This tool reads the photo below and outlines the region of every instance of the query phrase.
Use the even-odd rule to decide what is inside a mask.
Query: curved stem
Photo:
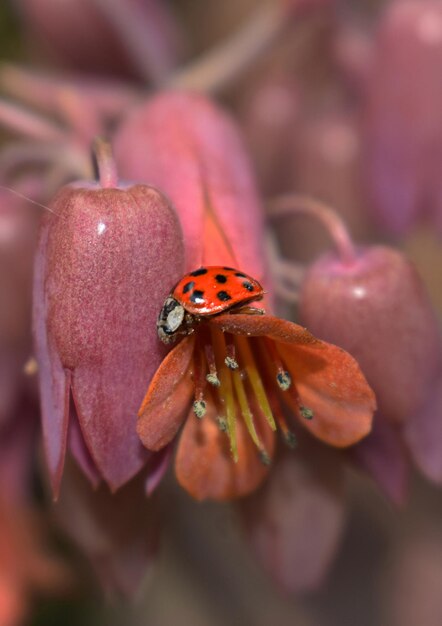
[[[159,84],[171,71],[175,63],[175,55],[172,43],[175,27],[172,16],[160,2],[152,3],[146,7],[139,3],[131,3],[126,0],[92,0],[96,7],[106,18],[115,30],[134,67],[141,77]],[[167,29],[172,32],[168,33]]]
[[[244,73],[256,60],[264,55],[272,45],[278,41],[282,34],[290,23],[289,12],[284,2],[278,1],[266,2],[262,7],[255,9],[248,22],[226,40],[206,53],[200,58],[181,69],[166,82],[166,87],[180,88],[212,93],[220,90]]]
[[[98,169],[99,181],[102,188],[113,188],[117,187],[118,181],[118,176],[110,142],[102,137],[97,137],[94,141],[93,150],[96,160]]]
[[[0,99],[0,125],[15,132],[35,140],[40,140],[48,142],[62,142],[66,140],[66,134],[64,130],[55,123],[18,105],[10,103],[3,99]]]
[[[277,218],[287,216],[292,216],[298,214],[306,214],[320,221],[331,237],[340,256],[343,263],[348,264],[352,263],[355,259],[357,255],[355,247],[347,229],[343,221],[337,213],[324,203],[311,197],[295,194],[287,194],[272,200],[268,206],[268,216],[272,218]]]

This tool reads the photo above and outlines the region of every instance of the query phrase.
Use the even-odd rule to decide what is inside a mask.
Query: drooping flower
[[[356,249],[354,260],[347,262],[335,253],[325,255],[313,264],[306,273],[300,293],[300,318],[312,331],[325,340],[335,342],[354,355],[376,392],[379,409],[386,418],[395,423],[402,422],[418,408],[434,383],[441,361],[440,339],[437,319],[421,280],[412,264],[399,252],[387,247],[376,246]]]
[[[265,274],[264,249],[264,222],[262,209],[249,159],[242,142],[242,138],[234,121],[224,110],[202,95],[183,92],[168,91],[159,93],[144,101],[128,114],[117,131],[114,140],[115,159],[122,175],[132,180],[139,180],[157,187],[171,199],[182,225],[185,245],[185,270],[189,271],[201,265],[223,265],[238,267],[262,281]]]
[[[44,0],[13,0],[31,44],[37,42],[40,49],[58,65],[90,73],[117,74],[132,78],[136,76],[158,80],[175,66],[180,46],[180,32],[172,14],[165,4],[156,0],[119,0],[102,3],[86,0],[65,1],[62,5]]]
[[[408,490],[409,460],[406,450],[402,428],[409,434],[413,431],[407,427],[408,420],[422,413],[422,406],[432,394],[440,371],[442,357],[440,332],[435,314],[423,285],[413,265],[399,252],[386,247],[354,247],[351,243],[349,249],[323,255],[306,272],[300,289],[299,312],[301,321],[322,339],[334,342],[347,350],[356,358],[375,393],[379,408],[372,433],[351,451],[352,457],[378,484],[394,502],[403,503]],[[342,226],[335,216],[330,218],[337,232]],[[418,435],[416,439],[418,448],[423,438]],[[350,241],[344,228],[344,240]],[[434,429],[438,419],[434,414]],[[432,430],[428,424],[424,431]],[[318,211],[327,210],[321,206]]]
[[[125,176],[154,185],[170,197],[183,227],[186,256],[185,267],[188,272],[201,265],[221,265],[240,268],[264,284],[267,291],[263,305],[272,312],[273,281],[268,280],[263,212],[252,169],[235,120],[212,101],[201,95],[178,92],[164,92],[145,100],[124,118],[115,135],[114,148],[118,166]],[[193,412],[194,390],[190,372],[194,359],[201,358],[211,372],[197,336],[185,339],[168,354],[150,387],[150,403],[158,408],[149,412],[155,439],[150,441],[158,448],[174,438],[181,424],[185,422],[175,460],[196,497],[227,499],[249,492],[265,479],[269,469],[262,461],[263,455],[251,436],[239,409],[235,408],[238,462],[232,460],[228,435],[220,430],[216,419],[219,415],[215,400],[219,399],[220,389],[206,382],[206,413],[200,421]],[[266,385],[264,394],[275,417],[283,397],[295,392],[281,392],[274,376],[266,369],[273,361],[268,356],[257,364],[254,343],[266,351],[273,342],[269,338],[235,338],[249,346],[260,376]],[[275,457],[278,437],[260,411],[256,396],[249,383],[240,379],[246,395],[246,402],[255,416],[256,441],[266,448],[267,455]],[[317,565],[308,572],[308,583],[311,587],[327,569],[339,535],[337,530],[321,543],[306,542],[306,551]],[[289,550],[293,556],[290,569],[302,571],[301,554],[293,551],[290,536],[279,527],[274,536],[282,551]],[[324,472],[314,476],[317,483],[317,512],[323,508],[327,517],[330,490]],[[264,563],[273,553],[271,546],[268,551],[262,550],[259,556],[273,576],[278,579],[293,577],[287,569],[277,572],[275,563]],[[272,465],[267,484],[274,490],[284,489],[284,477]],[[302,469],[294,477],[300,488],[308,490],[309,479]],[[260,533],[262,517],[247,518],[248,529],[256,525],[255,539]],[[294,489],[287,498],[287,505],[295,513],[297,508]],[[310,531],[307,525],[298,527],[300,544]],[[339,465],[332,471],[342,475],[342,466],[337,453],[330,462]],[[214,328],[214,332],[222,341],[234,336]],[[286,425],[301,439],[295,420]],[[141,416],[139,426],[147,440],[148,430]],[[299,413],[299,404],[293,399],[292,417]],[[209,323],[204,334],[210,346],[211,342]],[[365,430],[360,426],[360,436],[370,428],[368,416]],[[256,507],[260,507],[261,492],[256,493]],[[311,350],[329,354],[317,345]],[[252,551],[257,552],[257,540],[251,543]],[[237,316],[254,322],[254,316]],[[320,447],[317,454],[318,464],[323,451]],[[231,380],[236,372],[228,370],[228,376]],[[301,417],[305,426],[315,427]],[[221,369],[224,362],[217,350]],[[261,513],[268,504],[267,500],[262,504]],[[297,345],[282,348],[297,350]],[[342,499],[335,507],[344,507]]]
[[[370,431],[375,402],[374,395],[354,359],[340,348],[315,339],[305,328],[270,315],[260,315],[225,313],[199,323],[194,334],[184,338],[166,357],[154,377],[140,409],[137,431],[147,449],[159,450],[173,439],[182,423],[186,422],[179,441],[175,464],[178,481],[196,499],[228,500],[251,493],[264,479],[275,450],[275,431],[279,428],[289,446],[295,443],[293,417],[298,418],[315,437],[333,446],[344,447],[354,444]],[[287,407],[292,412],[288,421],[284,412]]]
[[[145,385],[162,359],[163,352],[156,338],[155,321],[158,309],[166,294],[168,284],[175,281],[182,272],[183,262],[182,234],[176,217],[163,195],[148,186],[118,183],[111,165],[102,162],[100,183],[79,182],[62,188],[50,206],[42,229],[36,262],[34,289],[34,330],[38,365],[45,450],[54,494],[58,493],[68,443],[78,462],[95,485],[102,479],[115,491],[141,470],[148,458],[135,433],[136,412],[143,396]]]
[[[429,221],[440,231],[442,222],[440,177],[442,136],[442,84],[440,78],[440,68],[442,60],[442,6],[438,0],[397,0],[388,4],[379,25],[378,35],[374,42],[372,58],[364,89],[364,148],[366,159],[364,170],[371,196],[373,212],[384,228],[397,235],[407,234],[416,222]]]

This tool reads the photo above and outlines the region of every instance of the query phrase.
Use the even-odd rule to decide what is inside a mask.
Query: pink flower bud
[[[442,4],[437,0],[397,0],[390,3],[382,20],[376,44],[373,63],[367,88],[365,129],[367,152],[367,174],[373,200],[373,208],[382,224],[395,233],[400,234],[409,230],[418,218],[429,217],[442,227],[441,181],[440,176],[442,165],[442,87],[440,72],[442,61]]]
[[[149,456],[140,444],[135,430],[136,414],[150,379],[164,355],[157,338],[156,323],[158,312],[170,288],[183,273],[183,249],[182,236],[176,216],[163,197],[155,189],[140,185],[101,188],[98,184],[76,183],[62,188],[53,201],[42,230],[36,263],[34,290],[34,326],[39,373],[45,446],[54,494],[58,491],[64,463],[69,417],[69,404],[78,418],[83,444],[73,448],[83,468],[87,454],[96,472],[115,490],[126,482],[140,470]]]
[[[383,247],[360,249],[354,261],[343,263],[334,253],[323,257],[307,271],[300,293],[300,317],[309,329],[319,337],[343,347],[355,357],[376,395],[380,413],[387,418],[396,422],[404,420],[419,407],[431,387],[438,369],[441,355],[438,325],[425,290],[414,268],[399,252]]]
[[[133,180],[140,180],[158,187],[172,200],[182,224],[186,249],[186,269],[190,271],[202,265],[227,265],[237,267],[261,281],[264,273],[262,248],[263,244],[263,221],[261,207],[251,169],[236,126],[227,114],[203,96],[174,92],[165,92],[145,101],[124,120],[115,137],[115,157],[122,175]]]

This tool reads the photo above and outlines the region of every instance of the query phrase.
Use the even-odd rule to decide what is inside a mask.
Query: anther
[[[220,416],[217,420],[217,425],[221,432],[227,432],[227,422],[225,418],[221,417]]]
[[[276,377],[277,381],[278,384],[281,390],[286,391],[289,389],[292,383],[292,380],[290,375],[289,372],[285,371],[281,369],[282,370],[279,370]]]
[[[268,466],[271,464],[271,459],[267,452],[264,450],[260,450],[259,453],[259,458],[263,465]]]
[[[307,420],[312,420],[314,416],[314,414],[313,410],[307,407],[301,405],[299,408],[300,408],[300,413],[303,418]]]
[[[217,372],[213,373],[211,372],[206,375],[206,379],[209,383],[210,384],[216,387],[219,387],[220,385],[220,381],[216,373]]]
[[[225,359],[225,363],[229,369],[234,370],[239,368],[237,361],[233,358],[229,356],[226,356]]]
[[[206,413],[206,402],[203,400],[195,400],[193,404],[193,410],[195,415],[198,419],[202,419]]]
[[[293,450],[297,445],[297,439],[295,434],[291,431],[285,431],[283,435],[284,441],[288,447],[292,448]]]

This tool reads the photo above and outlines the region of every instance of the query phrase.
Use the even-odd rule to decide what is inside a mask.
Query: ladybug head
[[[166,344],[173,343],[180,334],[187,333],[184,328],[185,318],[185,311],[183,307],[175,298],[168,296],[165,301],[158,318],[157,323],[157,330],[159,339]]]

